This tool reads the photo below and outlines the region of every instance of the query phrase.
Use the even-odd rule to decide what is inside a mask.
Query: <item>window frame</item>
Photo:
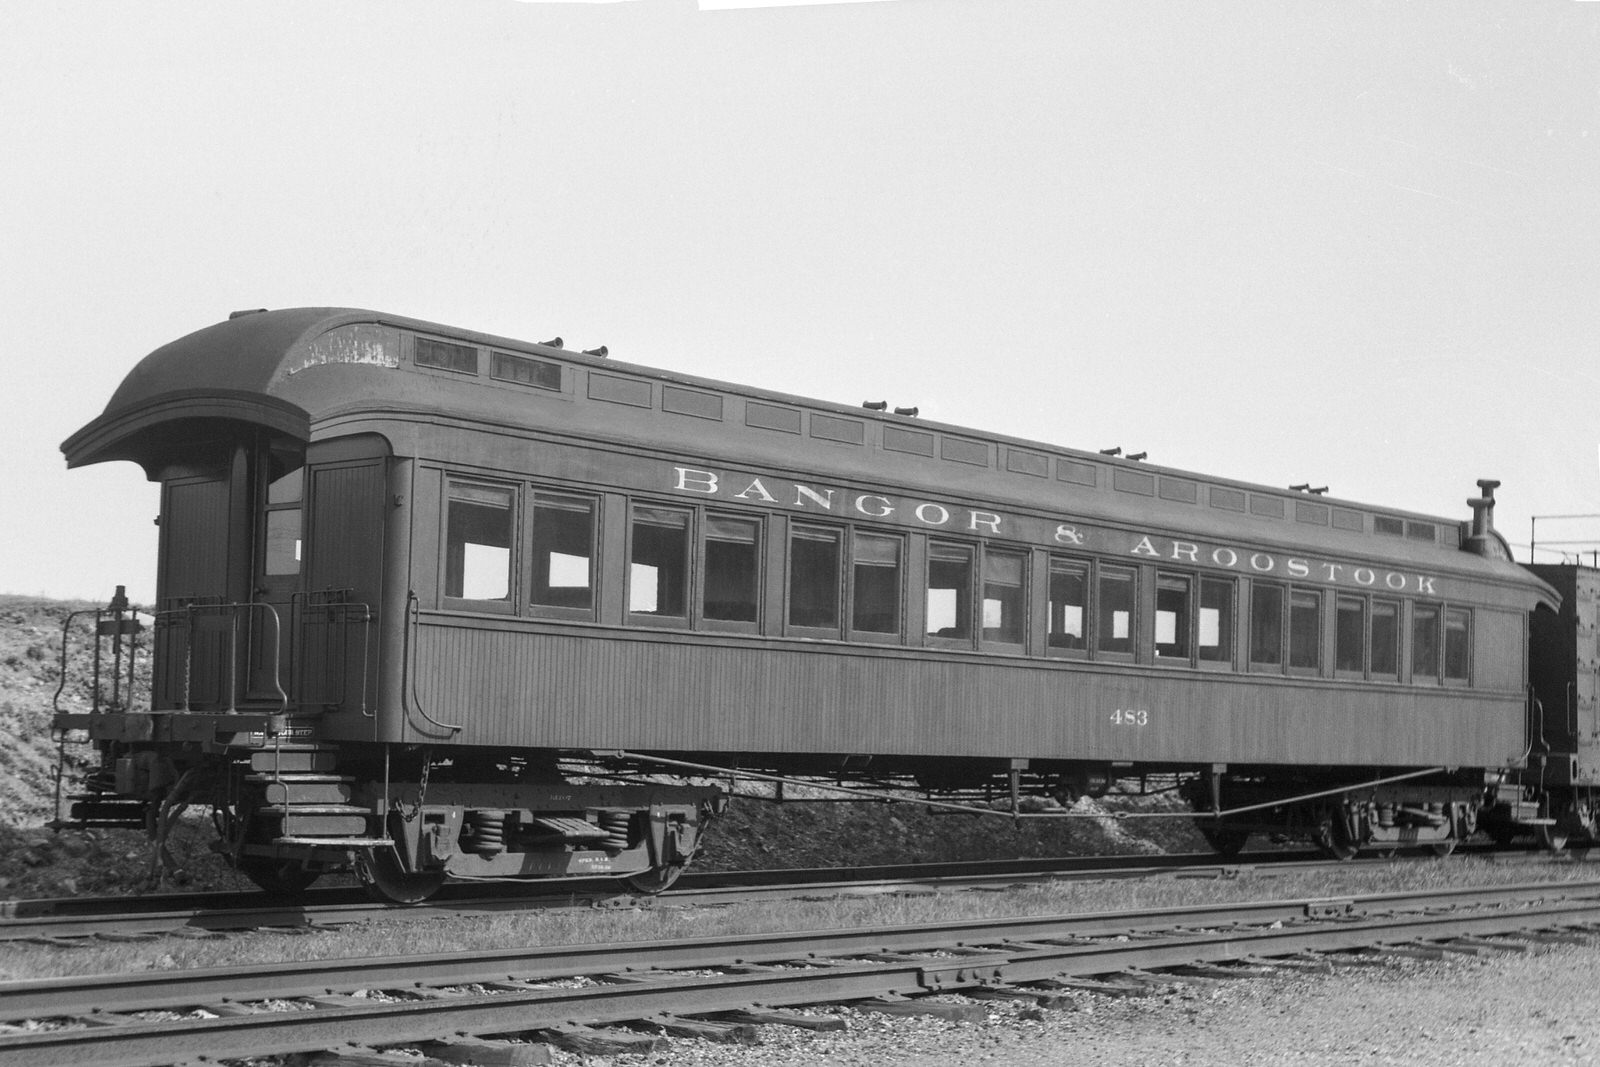
[[[594,494],[572,491],[562,487],[535,483],[527,486],[524,508],[527,516],[524,555],[527,578],[524,599],[529,617],[561,618],[582,621],[595,621],[602,599],[603,576],[605,569],[602,555],[605,542],[603,534],[604,503],[602,498]],[[590,603],[589,607],[543,603],[534,600],[537,562],[536,538],[540,496],[583,502],[589,506],[590,526],[589,583]]]
[[[849,529],[848,525],[792,521],[788,523],[784,547],[784,571],[782,615],[783,631],[787,636],[814,639],[839,640],[843,638],[845,619],[845,577]],[[833,622],[830,626],[794,622],[796,554],[793,549],[797,540],[829,541],[835,545],[836,559],[834,570]]]
[[[460,610],[515,615],[521,596],[521,540],[522,482],[507,482],[470,475],[455,474],[445,471],[440,479],[438,603],[447,610]],[[507,499],[507,592],[505,598],[478,598],[450,595],[452,562],[451,523],[452,502],[458,500],[466,504],[485,505],[454,493],[456,487],[481,492],[504,493]],[[463,558],[463,583],[467,577]]]
[[[705,509],[699,516],[699,534],[695,546],[695,575],[691,580],[696,627],[709,632],[759,633],[763,623],[766,587],[766,566],[767,524],[762,514]],[[710,563],[710,545],[714,541],[732,544],[739,542],[713,536],[713,525],[719,521],[746,523],[754,527],[752,549],[755,567],[752,577],[753,617],[749,620],[712,618],[707,611],[707,584],[712,571]]]
[[[905,534],[869,527],[852,525],[849,530],[848,539],[849,550],[845,555],[844,631],[846,640],[871,644],[902,645],[907,631],[907,576],[909,560],[909,543]],[[876,563],[861,563],[857,561],[856,545],[859,538],[875,538],[893,542],[897,553],[895,565],[895,600],[896,628],[892,631],[861,630],[856,624],[857,614],[858,568],[862,566],[877,567]]]
[[[1093,632],[1090,640],[1091,658],[1097,661],[1132,663],[1138,660],[1142,635],[1140,613],[1141,590],[1140,585],[1141,567],[1107,562],[1097,559],[1093,577]],[[1102,615],[1106,607],[1104,593],[1106,581],[1126,578],[1128,585],[1128,635],[1126,639],[1105,636]],[[1127,640],[1127,650],[1103,648],[1103,643],[1108,640]]]
[[[695,573],[698,508],[634,498],[629,500],[626,507],[623,604],[624,616],[629,624],[655,628],[688,629],[695,627],[696,589]],[[683,609],[681,614],[637,611],[632,605],[635,588],[635,533],[638,526],[637,516],[641,510],[684,516],[684,547],[682,561],[684,573],[681,591]]]
[[[1239,673],[1239,623],[1240,611],[1239,582],[1236,576],[1201,572],[1196,577],[1194,604],[1194,621],[1192,641],[1194,647],[1195,663],[1198,669]],[[1227,589],[1228,600],[1226,617],[1219,619],[1219,645],[1226,653],[1216,658],[1205,657],[1200,641],[1202,613],[1206,608],[1206,592],[1209,587]]]
[[[1045,658],[1085,660],[1092,658],[1094,607],[1093,601],[1095,560],[1091,557],[1084,557],[1050,553],[1045,568],[1044,590],[1046,622],[1044,640]],[[1080,630],[1077,646],[1053,644],[1055,619],[1054,610],[1056,603],[1053,593],[1053,581],[1056,573],[1076,572],[1082,583]]]
[[[1441,673],[1441,682],[1444,686],[1461,688],[1470,687],[1473,683],[1474,651],[1474,625],[1473,612],[1468,608],[1445,604],[1440,614],[1441,630],[1440,661]],[[1462,652],[1465,661],[1463,673],[1459,675],[1451,674],[1451,617],[1457,617],[1463,622],[1462,629],[1464,645]]]
[[[1409,682],[1414,685],[1437,686],[1441,684],[1444,657],[1443,632],[1444,603],[1435,601],[1416,601],[1411,603],[1406,615],[1406,671]],[[1419,651],[1418,632],[1420,612],[1432,613],[1431,635],[1434,664],[1431,672],[1419,673],[1417,660]]]
[[[1249,584],[1249,608],[1246,628],[1247,642],[1245,653],[1246,673],[1253,673],[1282,675],[1287,672],[1288,650],[1288,584],[1280,582],[1252,579]],[[1273,653],[1276,658],[1272,660],[1260,660],[1256,658],[1257,648],[1258,596],[1268,591],[1274,593],[1277,609],[1276,630]],[[1265,642],[1260,645],[1265,650]]]
[[[1369,676],[1371,660],[1372,606],[1370,598],[1361,594],[1336,591],[1334,595],[1334,643],[1332,660],[1335,678],[1342,680],[1364,680]],[[1348,605],[1354,605],[1357,610],[1359,627],[1356,636],[1356,667],[1346,667],[1341,662],[1341,652],[1345,649],[1344,608]]]
[[[1198,652],[1197,627],[1197,576],[1188,572],[1157,569],[1155,576],[1151,637],[1151,664],[1164,667],[1192,667],[1197,662]],[[1176,618],[1175,632],[1181,636],[1186,651],[1178,654],[1166,655],[1162,653],[1159,629],[1162,612],[1161,603],[1165,585],[1175,585],[1181,582],[1184,607],[1181,617]]]
[[[1369,600],[1368,613],[1368,639],[1366,655],[1367,680],[1398,685],[1403,678],[1405,647],[1406,617],[1405,601],[1386,597],[1374,597]],[[1387,608],[1386,616],[1393,621],[1393,638],[1388,650],[1393,660],[1393,669],[1385,673],[1379,673],[1375,656],[1380,608]]]
[[[482,350],[479,346],[459,341],[417,334],[413,335],[410,355],[413,369],[425,372],[440,372],[461,377],[480,377],[482,370]],[[423,345],[436,345],[465,352],[471,351],[473,364],[471,369],[444,363],[425,363],[420,361],[419,354]]]
[[[980,648],[987,651],[1009,654],[1026,654],[1029,648],[1032,588],[1031,577],[1032,553],[1023,548],[981,543],[974,578],[975,588],[974,605],[974,629]],[[984,614],[990,582],[990,562],[992,558],[1015,560],[1018,568],[1018,581],[1014,586],[1016,598],[1015,612],[1018,636],[1015,641],[1003,640],[989,637]]]
[[[922,643],[923,647],[972,650],[978,647],[981,620],[977,616],[979,596],[978,589],[981,560],[980,545],[976,542],[928,537],[920,589],[922,604]],[[933,591],[932,576],[937,554],[941,550],[964,558],[967,572],[964,589],[953,586],[939,586],[956,590],[955,619],[958,624],[964,623],[965,633],[944,634],[930,631],[930,598]]]
[[[1288,674],[1298,677],[1324,677],[1327,663],[1326,617],[1325,613],[1328,598],[1324,589],[1300,585],[1291,585],[1288,589],[1288,613],[1285,634],[1287,641],[1285,664]],[[1300,633],[1297,627],[1297,614],[1302,608],[1296,602],[1296,598],[1309,598],[1312,602],[1310,635],[1314,642],[1314,662],[1309,664],[1296,662],[1296,640]]]
[[[269,467],[263,474],[264,485],[261,492],[259,528],[260,559],[257,569],[262,576],[298,584],[306,566],[304,551],[306,546],[305,515],[306,499],[310,470],[306,464],[299,464],[274,478]],[[277,570],[286,560],[285,554],[278,549],[286,543],[292,567]],[[279,488],[287,486],[290,478],[295,478],[292,496],[284,496]],[[281,537],[285,533],[292,533],[292,538]]]

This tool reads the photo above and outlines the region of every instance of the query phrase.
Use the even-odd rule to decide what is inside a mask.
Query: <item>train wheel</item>
[[[1435,842],[1431,844],[1431,849],[1436,857],[1443,858],[1452,854],[1455,850],[1457,843],[1456,839],[1450,839],[1443,841]]]
[[[1537,836],[1540,844],[1544,849],[1553,853],[1558,853],[1565,850],[1569,839],[1569,835],[1563,824],[1559,822],[1555,825],[1545,825],[1538,828]]]
[[[263,891],[278,896],[295,896],[309,888],[321,875],[321,871],[310,869],[297,861],[258,856],[240,856],[236,862],[236,868]]]
[[[432,897],[444,884],[445,874],[441,871],[410,872],[403,869],[394,850],[381,848],[370,851],[357,865],[358,873],[369,896],[378,902],[405,905],[419,904]]]
[[[1199,825],[1198,830],[1207,843],[1218,855],[1228,858],[1238,855],[1246,844],[1250,835],[1248,831],[1226,826],[1210,825]]]
[[[1551,798],[1541,804],[1540,815],[1546,818],[1555,818],[1554,824],[1538,826],[1537,839],[1543,848],[1553,853],[1564,851],[1575,831],[1581,836],[1582,822],[1574,804],[1570,801],[1563,803]]]
[[[1312,835],[1312,840],[1326,855],[1335,860],[1343,862],[1353,859],[1359,851],[1359,844],[1351,839],[1342,814],[1338,812],[1328,812],[1323,815]]]
[[[636,892],[646,895],[653,895],[663,892],[674,884],[685,868],[683,863],[652,868],[639,874],[625,877],[621,879],[624,885]]]

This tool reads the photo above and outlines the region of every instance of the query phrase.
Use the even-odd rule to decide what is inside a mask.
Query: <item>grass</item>
[[[757,934],[992,918],[1130,911],[1169,907],[1517,884],[1588,880],[1594,873],[1583,863],[1545,864],[1458,857],[1439,862],[1359,864],[1336,874],[1255,869],[1228,878],[1198,879],[1167,875],[1103,882],[1061,882],[994,892],[876,896],[758,902],[722,908],[657,908],[633,910],[560,910],[478,917],[431,918],[419,913],[397,913],[395,919],[302,933],[259,932],[200,940],[176,936],[135,943],[87,942],[76,948],[29,944],[8,945],[0,965],[0,980],[35,980],[49,977],[156,970],[244,966],[293,961],[497,949],[521,946],[594,944],[720,935]]]

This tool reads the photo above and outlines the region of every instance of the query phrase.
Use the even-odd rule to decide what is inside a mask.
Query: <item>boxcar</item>
[[[61,717],[100,747],[103,769],[86,812],[197,801],[216,806],[233,860],[265,886],[289,890],[352,861],[383,895],[415,900],[446,879],[614,874],[657,889],[682,869],[721,794],[663,776],[684,768],[887,783],[954,798],[991,788],[1069,799],[1133,777],[1182,783],[1218,848],[1235,849],[1252,830],[1307,833],[1335,852],[1418,841],[1446,850],[1471,831],[1486,786],[1527,755],[1528,613],[1555,593],[1513,561],[1492,525],[1494,482],[1482,482],[1464,522],[1203,475],[747,387],[362,310],[301,309],[243,313],[160,348],[136,366],[100,416],[62,445],[70,465],[131,459],[162,485],[152,708]]]
[[[1528,761],[1501,783],[1486,811],[1486,829],[1501,843],[1530,830],[1548,847],[1558,851],[1571,840],[1593,841],[1600,833],[1600,569],[1573,564],[1539,564],[1529,568],[1555,588],[1561,597],[1559,611],[1536,610],[1531,619],[1530,676],[1534,699]]]

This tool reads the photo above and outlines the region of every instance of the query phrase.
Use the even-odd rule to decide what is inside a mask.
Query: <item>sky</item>
[[[1525,560],[1532,516],[1600,514],[1600,2],[1473,3],[951,0],[763,4],[752,0],[532,3],[513,0],[354,0],[260,3],[55,1],[0,5],[0,321],[10,333],[0,392],[0,592],[106,599],[118,583],[144,603],[154,598],[157,491],[130,462],[67,471],[58,444],[99,413],[124,375],[148,351],[245,307],[360,306],[531,341],[561,335],[576,349],[606,344],[615,358],[852,405],[882,399],[940,421],[1088,450],[1121,447],[1163,466],[1273,485],[1329,485],[1330,496],[1465,520],[1478,477],[1501,479],[1496,523]],[[1538,540],[1600,540],[1600,520],[1543,520]]]

